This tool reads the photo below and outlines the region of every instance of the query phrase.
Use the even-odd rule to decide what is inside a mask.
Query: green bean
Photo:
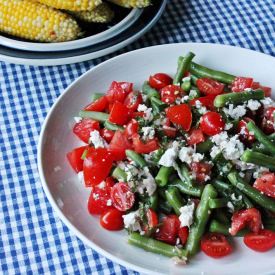
[[[83,160],[85,159],[88,152],[88,149],[85,149],[82,154],[81,157],[82,161]]]
[[[183,164],[180,166],[179,167],[176,163],[176,165],[174,165],[174,167],[176,170],[180,179],[184,182],[186,182],[189,186],[193,186],[193,181],[190,175],[190,173],[186,165],[184,164]]]
[[[196,99],[194,98],[199,98],[201,96],[200,91],[196,88],[198,87],[193,86],[192,85],[188,95],[189,96],[189,100]]]
[[[262,193],[252,186],[244,181],[239,175],[237,171],[231,171],[233,172],[229,173],[228,178],[231,184],[236,187],[249,197],[250,199],[254,201],[261,206],[274,212],[275,212],[275,200],[272,199],[262,194]]]
[[[224,224],[225,222],[225,224],[229,224],[230,222],[230,221],[225,212],[225,209],[219,208],[218,208],[214,210],[214,214],[213,212],[215,218],[220,222]]]
[[[121,168],[117,166],[113,171],[112,173],[112,177],[113,177],[118,180],[123,180],[124,182],[127,181],[127,175]]]
[[[260,143],[264,145],[264,147],[268,150],[274,155],[275,155],[275,144],[271,142],[269,138],[252,122],[251,121],[247,123],[247,129],[253,133],[255,137]]]
[[[212,220],[210,223],[209,228],[209,232],[218,233],[219,233],[230,236],[231,235],[229,231],[230,227],[230,224],[226,224],[220,223],[220,222],[216,220]],[[249,230],[248,229],[244,229],[240,231],[235,235],[239,237],[246,235],[245,234],[249,232]]]
[[[213,199],[217,197],[217,193],[213,186],[211,184],[207,184],[204,189],[201,198],[200,202],[197,208],[196,209],[195,215],[194,222],[191,226],[187,242],[186,247],[188,254],[188,255],[193,256],[199,251],[199,246],[201,238],[205,231],[206,225],[209,219],[211,212],[210,208],[209,207],[209,199]]]
[[[196,145],[196,151],[200,153],[205,153],[210,151],[213,146],[213,144],[211,140],[209,139],[207,139],[207,140],[203,142]]]
[[[169,177],[173,171],[173,168],[172,167],[168,167],[162,166],[159,171],[156,177],[155,176],[156,183],[160,186],[164,186],[168,183]]]
[[[104,126],[106,129],[114,131],[119,130],[123,131],[124,129],[123,127],[112,123],[107,120],[104,122]]]
[[[97,121],[104,122],[108,120],[109,116],[108,114],[102,112],[88,111],[81,110],[79,113],[79,116],[83,118],[90,118]]]
[[[184,204],[183,199],[182,199],[178,190],[176,187],[169,187],[165,192],[166,198],[168,202],[172,207],[177,215],[180,215],[180,209]]]
[[[223,107],[229,104],[232,104],[237,105],[245,102],[251,99],[256,100],[260,100],[264,98],[264,92],[261,90],[256,90],[254,91],[246,91],[235,93],[235,92],[223,94],[216,96],[215,100],[214,101],[214,106],[218,108]]]
[[[196,76],[192,74],[190,77],[191,77],[191,83],[196,86],[196,83],[199,78]]]
[[[181,87],[185,92],[189,92],[191,88],[191,80],[190,79],[188,80],[183,80],[181,86]]]
[[[159,99],[155,97],[151,97],[150,99],[153,110],[156,114],[158,114],[164,110],[167,106],[167,104],[166,104]]]
[[[191,186],[188,184],[178,179],[175,179],[170,186],[172,186],[177,187],[180,192],[187,195],[198,197],[200,197],[202,193],[203,189],[203,187],[201,186]]]
[[[172,212],[172,208],[170,204],[166,201],[161,201],[158,206],[158,210],[161,212],[165,213],[166,214],[170,214]]]
[[[104,96],[104,94],[102,93],[93,93],[91,97],[91,101],[93,102],[100,98]]]
[[[185,259],[187,255],[186,251],[182,249],[180,249],[176,247],[157,240],[143,236],[142,236],[138,233],[133,232],[129,236],[128,242],[131,244],[141,248],[147,251],[163,255],[171,258],[172,257],[177,257]]]
[[[188,52],[184,58],[178,60],[178,66],[176,74],[174,77],[173,82],[173,84],[180,84],[185,72],[187,71],[193,58],[195,57],[195,54],[191,52]]]
[[[252,163],[261,166],[266,167],[274,171],[275,171],[275,157],[273,157],[257,152],[255,152],[251,150],[245,150],[241,157],[241,160],[247,163]]]
[[[222,153],[218,153],[213,160],[221,174],[226,176],[231,170],[234,166],[232,162],[228,160],[225,159]]]
[[[143,168],[147,166],[147,164],[143,157],[139,154],[132,150],[126,150],[125,153],[126,151],[126,156],[133,161],[140,167]]]
[[[158,194],[157,192],[153,192],[155,193],[149,197],[150,207],[151,208],[155,211],[159,210],[158,209]]]
[[[212,209],[218,208],[222,208],[227,206],[228,200],[224,198],[220,198],[216,199],[210,199],[209,202],[209,207]]]
[[[147,99],[151,99],[153,97],[160,98],[160,96],[159,92],[155,89],[151,87],[147,81],[145,81],[142,87],[142,92],[149,98]]]

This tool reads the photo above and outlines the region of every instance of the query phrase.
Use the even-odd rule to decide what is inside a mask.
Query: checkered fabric
[[[162,17],[152,30],[136,42],[122,50],[106,57],[95,60],[72,65],[49,67],[33,67],[7,64],[0,61],[0,102],[1,106],[0,119],[0,178],[0,274],[7,274],[114,274],[137,274],[105,258],[86,246],[71,233],[54,212],[43,191],[39,178],[36,159],[38,138],[43,121],[55,100],[70,83],[93,66],[120,53],[147,46],[177,42],[207,42],[234,45],[266,53],[274,56],[274,14],[272,14],[272,0],[259,1],[243,0],[171,0],[168,5]]]

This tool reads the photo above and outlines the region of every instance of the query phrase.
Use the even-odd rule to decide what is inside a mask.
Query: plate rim
[[[45,137],[45,132],[52,113],[69,90],[80,81],[88,74],[97,69],[107,64],[112,62],[117,59],[130,55],[135,55],[136,52],[146,51],[147,49],[163,47],[172,47],[176,45],[181,45],[186,46],[192,48],[193,44],[194,45],[205,47],[223,47],[225,50],[229,48],[237,49],[244,52],[249,52],[256,53],[265,57],[269,58],[273,58],[272,56],[267,54],[249,49],[229,45],[209,43],[193,42],[189,42],[185,43],[176,43],[157,45],[138,49],[118,55],[103,62],[95,66],[87,71],[72,82],[60,95],[56,100],[50,109],[42,125],[39,137],[38,144],[37,157],[37,161],[39,176],[43,189],[52,207],[62,221],[74,235],[82,241],[86,245],[93,249],[100,254],[116,263],[117,263],[138,272],[146,274],[166,274],[164,273],[155,272],[128,262],[113,255],[107,251],[97,245],[90,240],[86,237],[77,229],[73,226],[69,219],[66,218],[66,217],[59,208],[52,195],[47,185],[45,178],[44,172],[42,166],[42,150]],[[273,274],[268,272],[264,274]]]

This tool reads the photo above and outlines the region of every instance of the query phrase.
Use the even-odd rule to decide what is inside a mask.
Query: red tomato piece
[[[130,209],[133,205],[135,201],[135,197],[128,184],[121,182],[116,183],[111,189],[111,196],[113,204],[114,207],[120,211],[125,211]]]
[[[142,103],[142,97],[140,93],[141,92],[133,91],[128,94],[124,102],[124,104],[132,114],[134,112],[137,110],[138,106],[138,105]]]
[[[247,128],[247,123],[254,120],[247,117],[246,117],[239,121],[237,128],[237,132],[238,132],[240,136],[240,140],[243,142],[247,142],[251,144],[252,143],[255,141],[255,136],[249,132],[249,130]]]
[[[116,231],[121,230],[124,228],[123,217],[122,219],[123,212],[120,211],[114,208],[112,209],[110,209],[103,213],[100,218],[100,223],[102,227],[106,229],[112,231]]]
[[[265,252],[275,247],[275,232],[274,232],[270,230],[262,229],[257,233],[249,233],[245,235],[243,240],[246,246],[252,249],[253,250],[260,252]]]
[[[111,169],[113,161],[113,157],[111,153],[107,149],[103,148],[98,148],[96,149],[92,147],[91,146],[88,150],[87,154],[85,160],[84,158],[83,169],[84,179],[86,187],[94,186],[102,182],[108,175]]]
[[[171,123],[169,119],[167,118],[166,118],[163,125],[163,131],[166,136],[171,137],[175,137],[176,135],[177,129],[173,127],[171,127]]]
[[[88,118],[84,118],[79,122],[75,124],[73,130],[74,134],[80,138],[83,142],[88,143],[89,141],[90,136],[90,132],[94,130],[100,130],[100,126],[99,122]]]
[[[192,113],[190,107],[186,104],[179,104],[181,105],[177,105],[167,108],[166,111],[167,116],[172,123],[179,125],[186,131],[189,131],[192,123]]]
[[[109,116],[109,121],[112,123],[119,125],[123,125],[127,123],[129,119],[129,111],[127,107],[123,104],[117,101],[117,102],[114,103]]]
[[[123,103],[127,95],[128,94],[132,91],[133,87],[133,83],[125,82],[119,82],[113,81],[110,87],[107,92],[106,97],[109,103],[113,103],[116,101]]]
[[[71,166],[75,171],[77,173],[83,170],[83,163],[84,161],[81,157],[83,153],[87,147],[88,146],[82,146],[77,148],[76,148],[71,151],[67,153],[67,158]]]
[[[110,187],[109,188],[113,186],[114,186],[115,182],[114,178],[112,177],[107,177],[105,180],[106,187]]]
[[[203,237],[201,241],[201,250],[207,255],[214,258],[220,258],[228,255],[233,251],[232,247],[228,241],[225,236],[219,233],[209,233],[204,236]]]
[[[135,119],[132,119],[127,125],[125,129],[125,134],[128,138],[132,138],[133,135],[138,133],[139,124],[138,123]]]
[[[265,97],[271,97],[272,89],[270,87],[262,86],[260,85],[259,89],[262,89],[264,91]]]
[[[186,245],[185,244],[187,241],[189,234],[189,230],[187,226],[183,227],[181,227],[178,232],[178,235],[180,239],[182,245]]]
[[[178,235],[178,233],[180,226],[180,222],[177,216],[172,214],[172,215],[165,216],[161,222],[162,224],[160,227],[158,232],[156,232],[156,236],[155,234],[156,239],[167,243],[175,246]]]
[[[193,145],[198,144],[205,141],[205,138],[203,133],[201,129],[195,129],[195,128],[191,130],[189,135],[187,139],[188,146],[189,145]]]
[[[267,108],[264,115],[266,119],[274,123],[274,119],[275,107],[270,107],[268,108]]]
[[[166,86],[160,90],[161,98],[162,101],[168,104],[171,104],[175,102],[177,98],[181,98],[185,93],[181,88],[181,87],[177,85],[171,85],[173,84]]]
[[[264,194],[273,198],[275,198],[275,173],[270,173],[272,172],[264,174],[259,178],[255,180],[253,187],[255,188],[261,192],[265,193]]]
[[[230,230],[230,234],[234,236],[235,235],[242,229],[248,226],[251,231],[257,234],[262,227],[261,215],[259,211],[255,208],[251,208],[249,209],[248,209],[237,211],[233,214],[232,219],[231,229]]]
[[[146,213],[147,221],[149,228],[153,228],[157,226],[158,224],[158,217],[156,213],[153,209],[149,208]]]
[[[204,114],[201,119],[200,126],[201,130],[207,135],[212,136],[218,134],[223,130],[225,126],[225,122],[223,121],[222,117],[219,113],[215,112],[208,112]]]
[[[152,76],[149,77],[149,85],[153,88],[157,89],[158,90],[164,88],[164,87],[169,85],[172,84],[172,78],[168,75],[164,73],[157,73]]]
[[[99,98],[85,107],[84,110],[91,111],[96,111],[100,112],[104,111],[107,107],[108,105],[108,101],[106,97],[107,96],[103,96]]]
[[[100,133],[101,137],[103,138],[109,143],[112,139],[115,133],[114,131],[106,129],[106,128],[102,129],[101,128]]]
[[[196,82],[198,88],[203,94],[208,95],[218,95],[222,93],[224,89],[224,84],[209,78],[199,78]]]
[[[251,89],[255,90],[259,88],[260,87],[260,83],[258,82],[253,82],[251,88]]]
[[[204,162],[195,162],[191,163],[191,168],[192,172],[194,172],[196,176],[196,181],[200,183],[204,183],[208,179],[210,179],[212,166],[208,163]]]
[[[116,161],[122,160],[126,157],[125,152],[125,150],[130,149],[132,149],[133,146],[132,145],[129,141],[125,133],[118,130],[119,131],[116,131],[113,138],[110,143],[109,148],[113,155],[114,160],[118,160]]]
[[[93,187],[93,188],[88,200],[88,210],[90,214],[98,215],[102,214],[107,210],[112,208],[112,206],[108,204],[111,202],[110,188],[107,187],[101,188],[97,186]]]
[[[253,78],[241,77],[236,77],[232,84],[231,90],[233,91],[231,92],[241,92],[245,90],[243,89],[250,88],[251,88],[253,84]]]
[[[261,126],[262,130],[267,134],[271,134],[275,132],[274,123],[274,117],[275,107],[270,107],[266,109],[264,113],[264,117],[262,121]]]
[[[216,95],[214,95],[210,94],[210,95],[205,96],[193,99],[188,103],[192,106],[195,106],[196,105],[196,101],[199,101],[201,104],[203,106],[210,110],[214,110],[214,102]]]
[[[148,140],[145,143],[141,140],[139,135],[138,134],[134,134],[132,138],[133,140],[133,144],[134,150],[138,153],[143,154],[147,154],[158,149],[159,147],[159,146],[158,142],[156,138]]]

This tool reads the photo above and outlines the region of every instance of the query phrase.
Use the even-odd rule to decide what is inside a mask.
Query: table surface
[[[0,199],[0,274],[36,274],[40,273],[63,274],[133,274],[137,273],[113,262],[100,255],[85,245],[71,233],[58,217],[49,203],[42,188],[37,169],[37,144],[41,126],[50,108],[57,98],[70,83],[95,65],[118,54],[143,47],[160,44],[179,42],[206,42],[233,45],[251,49],[274,56],[274,14],[272,14],[272,0],[259,1],[243,0],[170,0],[163,15],[155,27],[136,42],[120,51],[108,56],[91,61],[70,65],[50,67],[33,67],[9,64],[0,62],[0,102],[1,106],[0,117]]]

